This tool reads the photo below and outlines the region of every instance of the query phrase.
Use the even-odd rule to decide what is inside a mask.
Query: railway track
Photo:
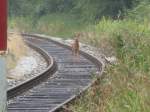
[[[82,51],[80,51],[80,55],[78,59],[72,55],[71,48],[68,46],[63,44],[47,38],[47,36],[39,35],[34,34],[36,35],[23,34],[24,37],[28,44],[35,47],[38,46],[39,48],[37,49],[42,49],[46,52],[45,55],[50,58],[51,63],[47,70],[40,74],[39,73],[39,77],[35,77],[34,79],[30,80],[26,83],[24,83],[18,87],[12,89],[7,91],[8,96],[8,100],[12,98],[13,101],[8,104],[8,112],[55,112],[65,104],[69,102],[75,98],[81,93],[91,86],[93,82],[93,77],[96,75],[101,75],[101,74],[103,70],[103,64],[100,62],[95,58],[89,55]]]

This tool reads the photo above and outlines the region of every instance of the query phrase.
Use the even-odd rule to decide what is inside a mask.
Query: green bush
[[[128,13],[127,17],[131,17],[130,18],[138,20],[138,22],[140,22],[141,23],[146,21],[147,23],[149,21],[150,17],[150,12],[149,14],[150,8],[150,1],[148,0],[144,0],[140,1],[140,4],[137,4],[139,5],[132,10],[128,11]]]

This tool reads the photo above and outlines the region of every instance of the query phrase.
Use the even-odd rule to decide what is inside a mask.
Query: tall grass
[[[94,30],[91,29],[89,30],[94,32],[93,35],[87,36],[85,34],[85,38],[82,38],[85,40],[92,41],[92,44],[96,46],[104,46],[105,48],[110,47],[108,48],[113,48],[117,57],[123,61],[123,63],[127,63],[130,69],[132,68],[136,70],[136,71],[140,70],[141,71],[149,71],[150,62],[150,58],[149,56],[150,52],[149,47],[150,49],[150,43],[149,45],[150,39],[150,26],[147,22],[142,24],[140,24],[136,21],[130,20],[115,21],[111,20],[106,20],[104,19],[98,23],[94,28]],[[107,40],[108,42],[108,43],[106,42]],[[106,45],[104,44],[107,43]]]
[[[93,87],[89,89],[87,93],[73,104],[69,107],[75,112],[149,112],[150,108],[150,70],[150,27],[148,23],[139,24],[136,20],[122,20],[124,21],[116,20],[117,21],[104,19],[99,22],[96,26],[88,29],[84,36],[83,41],[87,40],[89,44],[95,45],[96,47],[113,48],[109,51],[106,49],[108,54],[112,52],[118,59],[118,63],[119,64],[107,67],[106,71],[103,77],[99,79]]]
[[[74,31],[81,31],[86,25],[82,24],[82,21],[75,16],[70,14],[65,14],[57,13],[59,14],[56,13],[44,16],[43,16],[37,19],[36,17],[18,17],[10,18],[9,21],[9,28],[11,29],[15,29],[16,27],[20,29],[24,32],[31,32],[42,33],[47,34],[53,36],[59,36],[64,38],[68,38],[73,36],[74,35]]]

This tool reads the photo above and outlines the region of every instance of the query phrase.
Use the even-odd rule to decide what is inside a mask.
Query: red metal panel
[[[5,51],[7,48],[7,0],[0,0],[0,51]]]

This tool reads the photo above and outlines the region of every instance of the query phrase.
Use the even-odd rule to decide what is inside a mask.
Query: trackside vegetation
[[[43,0],[45,1],[37,0],[29,0],[23,1],[13,0],[9,0],[9,28],[15,30],[16,28],[23,32],[43,33],[54,36],[65,38],[72,38],[75,32],[81,32],[82,34],[81,40],[83,43],[87,43],[93,46],[103,49],[103,53],[107,56],[117,56],[117,65],[107,65],[102,77],[98,77],[94,85],[90,88],[78,99],[68,106],[68,109],[74,112],[150,112],[150,1],[148,0]]]

